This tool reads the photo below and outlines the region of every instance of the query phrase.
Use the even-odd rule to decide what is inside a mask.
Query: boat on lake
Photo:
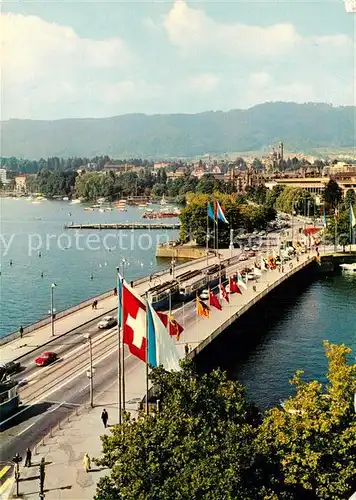
[[[356,272],[356,262],[348,264],[340,264],[341,269],[346,272]]]

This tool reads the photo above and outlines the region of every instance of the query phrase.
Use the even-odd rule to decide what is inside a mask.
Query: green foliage
[[[203,246],[206,244],[207,225],[207,205],[209,201],[213,207],[214,199],[219,200],[229,224],[218,221],[219,243],[220,248],[228,247],[230,242],[230,229],[236,231],[242,228],[249,231],[255,229],[265,228],[267,222],[275,218],[276,213],[273,208],[265,206],[257,206],[241,204],[241,199],[233,195],[225,194],[216,191],[212,195],[196,193],[186,193],[187,206],[182,211],[180,216],[181,224],[180,240],[185,241],[189,235],[196,240],[198,245]],[[210,218],[209,222],[210,236],[213,231],[214,222]],[[209,246],[213,246],[213,238],[210,237]]]
[[[165,500],[178,499],[197,500],[254,499],[253,489],[254,460],[253,443],[256,424],[256,410],[244,399],[244,390],[238,382],[229,381],[224,373],[218,370],[206,375],[197,374],[190,362],[183,362],[181,372],[169,374],[159,368],[154,370],[151,377],[161,408],[157,414],[132,420],[127,417],[121,427],[115,427],[109,435],[102,436],[103,456],[97,463],[111,469],[110,478],[100,479],[95,500],[116,500],[121,497],[127,500]]]
[[[34,193],[40,193],[49,198],[60,195],[65,196],[70,196],[73,192],[77,173],[73,171],[52,171],[43,169],[35,176],[27,178],[27,190]]]
[[[327,218],[326,239],[330,242],[335,243],[335,234],[337,237],[337,243],[343,246],[345,246],[350,243],[350,205],[340,204],[338,210],[338,215],[335,216],[335,214]],[[337,235],[335,228],[337,222]]]
[[[289,187],[284,188],[277,197],[275,203],[277,209],[283,212],[292,214],[305,215],[314,213],[316,209],[315,199],[310,192],[304,190],[299,188]]]
[[[102,436],[103,457],[95,462],[110,469],[110,475],[99,480],[95,500],[116,500],[121,497],[130,500],[170,500],[174,498],[185,500],[237,500],[282,499],[339,500],[349,498],[356,486],[355,469],[356,424],[353,400],[356,389],[356,365],[346,363],[352,351],[343,345],[334,345],[324,342],[328,364],[327,383],[325,387],[317,381],[303,382],[301,370],[291,380],[296,393],[286,401],[284,407],[272,408],[262,417],[251,404],[246,402],[243,387],[237,382],[229,381],[225,373],[217,370],[205,375],[196,373],[191,362],[183,361],[181,372],[167,373],[160,367],[152,371],[151,378],[160,407],[159,412],[133,420],[126,413],[123,425],[110,428],[110,434]]]
[[[348,189],[345,195],[345,203],[348,207],[351,203],[352,207],[354,205],[356,205],[356,194],[354,189]]]
[[[328,383],[325,392],[321,383],[315,381],[303,382],[301,378],[302,372],[298,372],[290,382],[296,387],[296,395],[288,399],[284,408],[274,408],[269,410],[259,430],[256,442],[258,451],[264,463],[265,486],[276,494],[283,492],[291,492],[294,498],[303,498],[339,500],[349,497],[355,485],[356,456],[354,452],[356,444],[356,424],[353,405],[353,399],[356,388],[356,364],[347,365],[347,357],[352,351],[343,345],[337,346],[325,342],[326,355],[328,359]]]
[[[324,202],[331,208],[333,209],[341,202],[342,198],[342,191],[338,184],[332,179],[330,179],[324,190],[323,197]]]

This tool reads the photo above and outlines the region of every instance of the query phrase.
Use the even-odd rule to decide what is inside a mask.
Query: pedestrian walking
[[[115,287],[114,290],[114,296],[117,296],[118,294],[117,287]]]
[[[95,299],[94,302],[94,308],[96,311],[97,307],[98,301]]]
[[[90,471],[91,467],[91,461],[89,456],[88,453],[85,453],[83,460],[83,462],[84,468],[87,473]]]
[[[20,337],[21,339],[23,336],[23,334],[24,330],[22,324],[19,329]]]
[[[105,429],[107,427],[108,417],[108,411],[107,413],[106,409],[103,409],[101,416],[101,418]]]
[[[95,301],[93,301],[92,306],[92,310],[96,309],[95,308]]]
[[[26,452],[25,467],[31,467],[32,452],[31,452],[30,448],[27,448]]]
[[[185,347],[185,355],[187,356],[189,353],[189,346],[186,342]]]

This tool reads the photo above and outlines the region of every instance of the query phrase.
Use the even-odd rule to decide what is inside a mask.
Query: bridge
[[[55,336],[51,337],[51,326],[48,318],[26,328],[21,339],[16,332],[1,348],[2,361],[20,360],[24,370],[14,376],[20,382],[19,393],[23,403],[14,419],[10,417],[0,422],[3,433],[2,460],[10,461],[16,451],[22,451],[28,446],[35,447],[46,433],[52,434],[52,428],[75,408],[88,403],[88,386],[87,371],[89,363],[88,344],[84,337],[90,334],[92,361],[95,367],[94,384],[94,405],[100,394],[117,381],[117,328],[99,332],[96,323],[107,313],[116,314],[117,297],[110,291],[98,297],[99,302],[97,311],[91,308],[93,298],[57,315],[55,326]],[[231,294],[229,303],[223,302],[221,311],[211,308],[210,317],[197,317],[195,309],[195,301],[177,307],[174,311],[175,319],[185,328],[177,345],[182,358],[185,354],[185,344],[190,346],[189,356],[193,358],[235,321],[274,290],[304,269],[317,265],[315,251],[296,256],[282,267],[265,271],[255,280],[248,282],[246,290],[242,289],[242,295]],[[135,413],[145,393],[145,364],[130,354],[125,345],[125,409]],[[169,272],[164,271],[133,282],[134,289],[142,295],[149,286],[172,277]],[[230,251],[222,251],[221,260],[226,266],[227,276],[253,263],[256,258],[239,263],[236,258],[230,259]],[[37,369],[32,360],[44,350],[55,351],[59,356],[58,362],[46,368]],[[175,269],[177,273],[186,270],[206,268],[206,257],[198,261],[182,264]],[[330,262],[333,252],[328,250],[321,258],[322,262]],[[336,257],[344,260],[348,258],[355,260],[356,253],[341,254]],[[209,257],[209,265],[219,263],[218,257]],[[110,395],[112,401],[117,401],[117,391]],[[116,420],[111,408],[111,421]]]

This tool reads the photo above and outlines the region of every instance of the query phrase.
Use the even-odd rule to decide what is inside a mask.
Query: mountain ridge
[[[321,147],[354,147],[355,135],[355,118],[356,108],[352,106],[335,106],[325,103],[310,103],[300,104],[280,101],[259,104],[247,109],[235,109],[227,111],[205,111],[201,113],[144,114],[138,113],[119,115],[103,118],[66,118],[54,120],[9,119],[1,122],[1,155],[31,158],[58,156],[68,157],[79,156],[91,157],[106,154],[112,157],[149,157],[154,158],[189,157],[207,154],[219,154],[237,151],[250,151],[263,150],[280,141],[284,142],[289,149],[294,149],[306,153]]]

